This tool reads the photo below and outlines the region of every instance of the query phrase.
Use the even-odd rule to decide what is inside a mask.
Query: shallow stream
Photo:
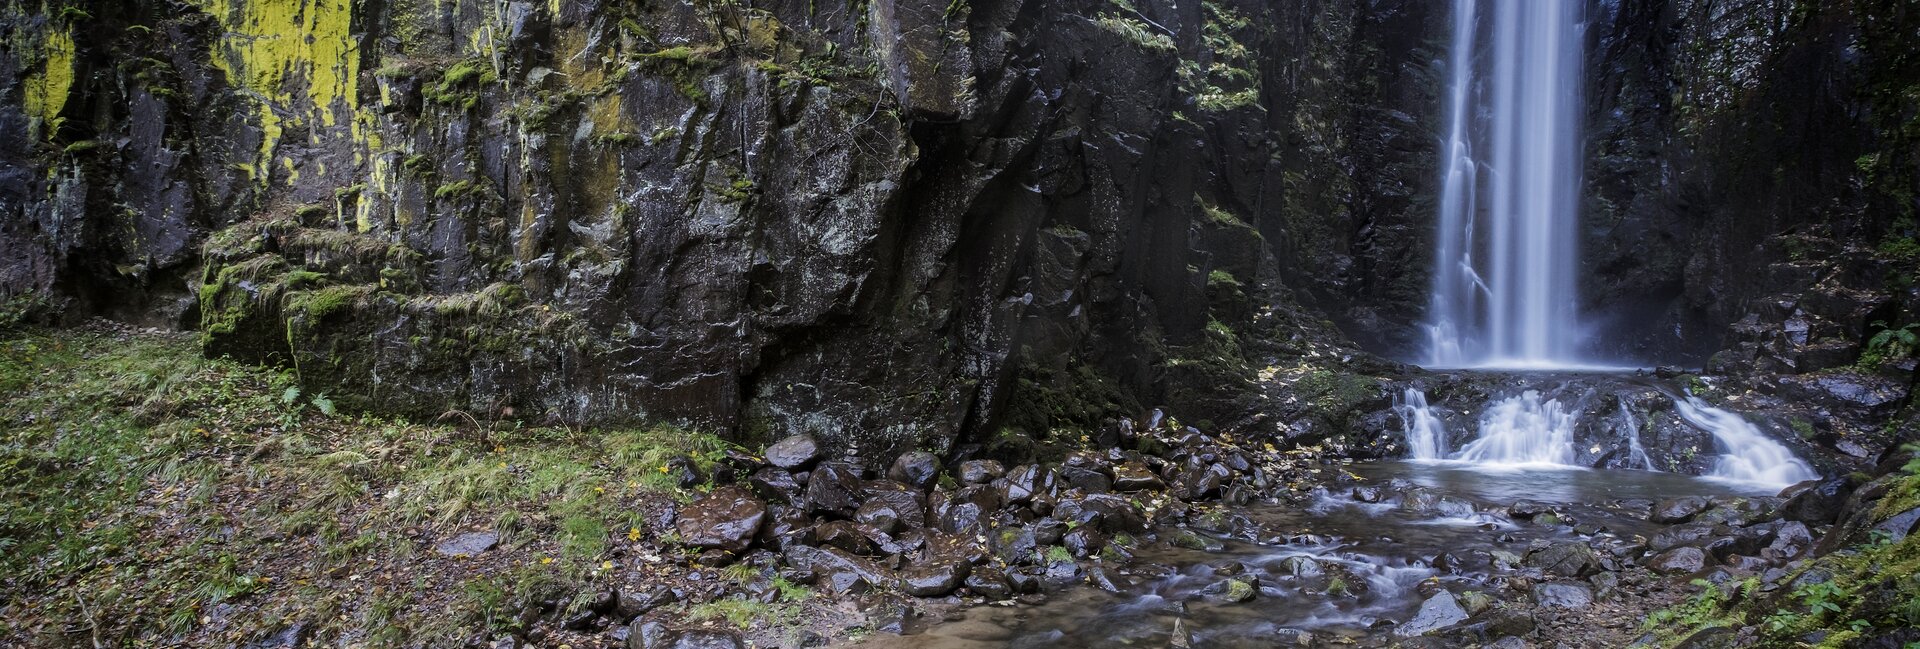
[[[1223,551],[1209,552],[1151,545],[1119,572],[1129,583],[1113,593],[1085,585],[1057,593],[1039,605],[980,606],[955,613],[909,636],[872,636],[862,646],[881,648],[1093,647],[1098,646],[1192,647],[1317,646],[1342,640],[1383,639],[1414,616],[1424,600],[1441,586],[1457,594],[1492,589],[1502,560],[1524,555],[1539,543],[1585,538],[1603,530],[1621,537],[1650,536],[1660,527],[1643,519],[1653,500],[1688,495],[1771,495],[1775,489],[1666,473],[1558,468],[1484,469],[1444,463],[1383,462],[1350,466],[1359,486],[1319,490],[1307,506],[1253,504],[1238,511],[1256,523],[1255,542],[1225,538]],[[1223,601],[1219,586],[1228,576],[1255,576],[1259,593],[1246,602]],[[1508,516],[1508,508],[1523,500],[1548,504],[1559,513],[1530,520]],[[1397,491],[1397,504],[1371,501]]]

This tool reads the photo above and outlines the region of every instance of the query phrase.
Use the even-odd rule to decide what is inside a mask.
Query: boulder
[[[1112,467],[1113,478],[1112,487],[1115,491],[1126,492],[1133,492],[1147,490],[1160,490],[1165,488],[1164,482],[1142,462],[1136,460],[1121,463]]]
[[[1414,617],[1394,630],[1394,634],[1401,637],[1411,637],[1421,635],[1465,621],[1470,616],[1449,591],[1441,590],[1424,601]]]
[[[1557,583],[1538,584],[1533,590],[1533,599],[1539,607],[1575,610],[1583,609],[1593,604],[1593,594],[1587,587],[1573,584]]]
[[[1690,520],[1696,515],[1706,510],[1710,502],[1705,498],[1694,496],[1683,497],[1663,500],[1655,504],[1648,516],[1648,520],[1655,523],[1668,524],[1684,523]]]
[[[805,492],[804,505],[809,512],[842,516],[850,516],[861,501],[862,482],[856,468],[836,463],[825,463],[811,472]]]
[[[1575,578],[1585,577],[1601,570],[1601,565],[1599,559],[1592,549],[1584,543],[1574,541],[1553,544],[1544,549],[1528,554],[1523,563],[1527,566],[1538,568],[1549,574]]]
[[[968,573],[966,564],[953,561],[941,561],[926,565],[918,566],[910,569],[901,576],[902,592],[917,597],[940,597],[951,593],[960,586]]]
[[[872,588],[883,588],[892,582],[872,562],[837,549],[795,545],[786,549],[784,553],[787,563],[795,569],[811,576],[834,593],[843,594],[856,594]]]
[[[821,454],[818,443],[812,436],[803,434],[788,437],[780,440],[768,447],[765,455],[768,463],[783,469],[793,470],[805,467],[819,458]]]
[[[1692,574],[1706,568],[1707,553],[1698,547],[1683,546],[1670,549],[1656,556],[1648,562],[1647,568],[1662,574]]]
[[[892,480],[920,490],[925,490],[931,487],[937,479],[941,468],[939,458],[930,452],[922,451],[912,451],[900,455],[892,464],[888,470],[887,477]]]
[[[767,507],[762,501],[746,488],[734,484],[716,490],[680,511],[674,525],[683,543],[690,546],[737,552],[748,548],[766,517]]]
[[[989,483],[1005,474],[1005,469],[999,462],[992,460],[969,460],[960,464],[957,470],[957,478],[964,485],[984,485]]]

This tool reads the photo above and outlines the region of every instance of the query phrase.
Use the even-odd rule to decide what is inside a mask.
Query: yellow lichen
[[[25,85],[24,107],[28,115],[46,124],[54,123],[65,106],[74,80],[75,46],[71,34],[66,31],[47,32],[44,45],[45,65],[41,70],[29,76]]]
[[[316,119],[322,127],[338,125],[341,114],[353,114],[357,107],[358,43],[352,32],[352,0],[198,0],[202,8],[219,20],[226,31],[212,64],[225,72],[230,83],[246,90],[260,105],[257,114],[263,136],[254,168],[257,182],[265,183],[286,122],[301,123]],[[324,135],[309,128],[310,138],[317,140]]]

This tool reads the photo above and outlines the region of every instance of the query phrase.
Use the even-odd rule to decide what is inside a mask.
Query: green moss
[[[1123,40],[1149,51],[1172,52],[1177,48],[1171,37],[1157,31],[1142,20],[1111,13],[1104,13],[1093,21],[1102,28],[1121,37]]]
[[[311,322],[318,322],[351,306],[370,292],[370,288],[363,286],[332,286],[310,290],[294,291],[286,294],[283,308],[286,313],[304,315]]]

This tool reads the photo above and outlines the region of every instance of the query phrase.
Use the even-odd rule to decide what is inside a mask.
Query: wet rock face
[[[724,486],[681,510],[674,526],[685,544],[696,547],[717,549],[736,552],[745,549],[751,544],[767,515],[766,505],[748,490],[738,486]]]
[[[1044,435],[1057,419],[1091,431],[1111,412],[1160,401],[1198,420],[1239,421],[1251,413],[1250,344],[1278,327],[1324,341],[1338,337],[1293,296],[1334,308],[1352,296],[1383,299],[1414,284],[1368,279],[1351,258],[1418,230],[1411,184],[1430,184],[1418,89],[1395,90],[1425,58],[1410,47],[1438,27],[1420,3],[1341,1],[1302,6],[1227,0],[1210,10],[1159,0],[1102,23],[1112,6],[1092,0],[857,5],[864,11],[814,11],[802,4],[756,9],[747,40],[683,2],[630,6],[598,0],[543,2],[331,3],[314,15],[247,22],[249,0],[216,17],[145,0],[108,5],[83,17],[38,15],[38,5],[7,8],[21,39],[0,56],[0,74],[48,92],[0,102],[0,291],[52,290],[76,301],[76,314],[123,310],[201,327],[210,353],[312,368],[300,378],[345,408],[436,415],[449,409],[564,422],[680,421],[756,439],[810,432],[833,454],[891,458],[910,447],[942,453],[958,438],[987,439],[1005,425]],[[268,53],[240,44],[299,41]],[[121,38],[139,25],[153,38]],[[1393,142],[1349,137],[1356,129]]]

